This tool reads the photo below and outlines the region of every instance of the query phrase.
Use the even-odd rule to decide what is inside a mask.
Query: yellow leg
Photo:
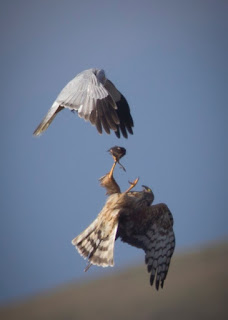
[[[132,185],[124,192],[126,193],[130,191],[131,189],[135,187],[139,180],[139,178],[137,178],[132,182],[128,182]]]
[[[114,163],[109,173],[109,178],[111,179],[113,177],[113,173],[117,162],[114,158]]]

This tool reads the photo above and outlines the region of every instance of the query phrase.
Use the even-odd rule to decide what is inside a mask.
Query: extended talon
[[[113,177],[113,173],[117,162],[114,158],[114,163],[108,175],[110,179]]]
[[[106,189],[106,194],[109,195],[116,193],[121,193],[120,187],[119,186],[115,180],[113,176],[113,173],[117,163],[118,163],[124,171],[126,171],[124,167],[119,162],[119,159],[123,157],[126,153],[126,149],[121,147],[116,146],[111,148],[108,151],[112,156],[114,160],[114,162],[112,166],[110,171],[99,179],[100,183],[100,185]]]
[[[119,193],[121,192],[120,188],[116,182],[113,176],[113,174],[117,161],[115,161],[110,171],[105,175],[99,179],[100,183],[100,185],[106,189],[106,194],[109,195],[113,194],[114,193]]]
[[[130,191],[131,189],[135,187],[139,180],[139,178],[137,178],[132,182],[128,181],[131,186],[125,191],[126,193]]]
[[[117,162],[122,170],[123,169],[126,172],[126,170],[125,167],[123,166],[115,156],[113,156],[113,159],[114,159],[114,163],[116,165]],[[113,168],[113,170],[115,169]],[[114,166],[115,167],[115,166]],[[112,169],[111,170],[112,170]]]

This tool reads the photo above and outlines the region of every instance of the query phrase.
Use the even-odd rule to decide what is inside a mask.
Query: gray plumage
[[[77,112],[78,116],[96,126],[97,130],[101,134],[103,130],[109,135],[112,129],[119,139],[121,134],[126,138],[128,137],[128,133],[133,134],[133,130],[132,129],[134,125],[129,106],[127,101],[123,95],[118,90],[111,81],[106,78],[104,70],[93,68],[84,71],[80,73],[65,86],[56,99],[46,115],[34,132],[35,137],[39,135],[47,129],[59,111],[65,108]]]

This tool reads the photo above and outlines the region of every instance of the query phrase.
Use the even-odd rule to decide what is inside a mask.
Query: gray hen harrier
[[[114,163],[110,172],[100,179],[102,186],[106,188],[107,193],[109,196],[103,208],[94,222],[80,234],[72,240],[72,243],[83,257],[88,260],[88,265],[85,270],[86,272],[92,264],[105,267],[114,265],[114,244],[116,239],[119,238],[123,241],[135,247],[145,250],[145,261],[150,277],[150,284],[156,283],[156,289],[162,288],[168,272],[170,261],[174,251],[175,245],[175,237],[173,229],[173,218],[171,213],[166,204],[160,203],[155,205],[151,205],[154,199],[154,194],[150,188],[143,186],[143,191],[130,191],[137,184],[138,180],[137,178],[126,191],[121,193],[120,189],[113,176],[114,169],[119,160],[125,153],[124,148],[120,149],[109,150],[114,159]]]
[[[128,133],[133,134],[133,130],[132,129],[134,125],[129,106],[127,101],[123,95],[121,94],[110,80],[106,78],[104,70],[93,68],[84,71],[80,73],[65,86],[56,99],[46,115],[33,134],[37,136],[46,130],[57,114],[59,112],[65,108],[78,112],[78,116],[96,126],[97,130],[101,134],[103,128],[107,134],[110,134],[110,130],[113,130],[119,139],[121,134],[126,138],[128,137]]]

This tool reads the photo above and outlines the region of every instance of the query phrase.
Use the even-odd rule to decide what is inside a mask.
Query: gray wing
[[[83,118],[95,125],[99,133],[102,133],[102,128],[109,134],[111,129],[117,132],[120,121],[117,112],[117,106],[114,100],[108,91],[104,86],[106,80],[105,75],[103,70],[93,69],[83,71],[79,74],[65,86],[56,99],[46,115],[34,132],[35,137],[39,135],[46,130],[54,119],[57,113],[63,109],[67,108],[78,113],[79,117]]]
[[[97,129],[99,133],[102,133],[103,129],[109,134],[112,129],[118,138],[120,137],[120,130],[124,137],[128,137],[127,131],[132,134],[133,121],[130,112],[129,105],[124,97],[106,77],[103,70],[93,69],[83,71],[79,74],[66,85],[60,93],[45,117],[44,118],[34,132],[34,135],[38,136],[45,131],[54,119],[57,113],[61,111],[63,108],[67,108],[78,113],[79,117],[91,122]]]
[[[91,69],[84,71],[78,75],[71,81],[67,85],[60,93],[56,100],[60,106],[74,110],[78,112],[79,117],[83,118],[88,121],[88,120],[94,125],[95,125],[99,133],[102,133],[102,128],[109,134],[111,129],[115,131],[117,130],[117,126],[119,123],[119,119],[116,110],[117,106],[114,100],[108,91],[104,86],[101,80],[96,75],[96,69]]]
[[[171,258],[173,254],[175,246],[175,237],[173,229],[173,218],[171,212],[165,204],[158,204],[135,211],[128,215],[122,214],[119,220],[119,224],[118,228],[117,237],[119,236],[121,240],[129,244],[138,248],[142,248],[145,252],[145,262],[147,265],[148,272],[150,272],[150,284],[153,285],[155,279],[157,291],[160,285],[162,289],[169,269],[169,267]]]

